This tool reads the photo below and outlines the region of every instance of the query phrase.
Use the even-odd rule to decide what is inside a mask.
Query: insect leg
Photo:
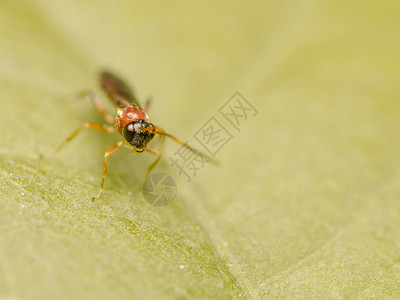
[[[69,142],[83,129],[86,128],[90,128],[101,131],[110,132],[116,132],[116,128],[110,126],[92,123],[84,123],[82,126],[71,135],[54,151],[53,155],[57,153]],[[47,158],[50,156],[41,156],[41,158]]]
[[[113,124],[115,124],[115,119],[109,114],[108,114],[99,100],[96,93],[92,92],[90,92],[90,98],[92,101],[95,107],[105,119],[108,123]]]
[[[142,110],[146,112],[150,105],[152,100],[151,98],[148,98],[142,108]]]
[[[145,150],[150,153],[154,154],[158,156],[156,160],[148,167],[146,175],[143,180],[144,182],[146,179],[149,175],[152,170],[157,164],[160,161],[161,157],[161,153],[158,151],[154,149],[147,147]]]
[[[115,145],[114,145],[107,150],[104,155],[103,172],[103,174],[100,189],[99,193],[92,199],[92,201],[96,201],[100,196],[103,190],[105,178],[107,175],[107,157],[122,145],[124,144],[124,141],[120,141],[120,142]]]
[[[111,115],[107,113],[104,107],[101,103],[96,93],[90,90],[84,90],[79,93],[78,94],[79,97],[82,98],[89,96],[89,97],[93,103],[93,104],[99,113],[104,117],[107,122],[111,124],[115,124],[115,120]]]

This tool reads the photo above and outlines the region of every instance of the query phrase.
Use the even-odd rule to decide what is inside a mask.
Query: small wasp
[[[114,126],[91,123],[85,123],[62,143],[56,150],[57,153],[84,128],[90,128],[101,131],[110,132],[120,132],[123,138],[120,142],[110,147],[104,154],[103,173],[100,189],[97,195],[91,199],[93,201],[97,200],[103,192],[104,182],[107,175],[107,157],[112,153],[123,145],[129,147],[134,154],[146,151],[157,156],[157,159],[148,167],[145,179],[160,160],[161,156],[160,152],[147,146],[150,141],[157,135],[169,137],[177,143],[195,153],[200,153],[188,145],[170,134],[166,133],[163,129],[150,123],[146,111],[150,102],[148,100],[142,108],[139,104],[132,91],[125,82],[109,72],[105,71],[100,74],[100,83],[102,88],[116,107],[117,113],[115,118],[108,114],[98,99],[95,93],[90,93],[90,97],[95,107],[104,117],[106,121]]]

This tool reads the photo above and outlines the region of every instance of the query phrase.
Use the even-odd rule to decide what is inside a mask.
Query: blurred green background
[[[251,299],[280,298],[400,298],[400,293],[400,138],[400,86],[400,3],[396,1],[263,1],[248,3],[236,1],[170,2],[142,1],[0,1],[0,277],[0,299],[128,299],[247,298]],[[140,100],[153,99],[149,113],[151,121],[184,140],[193,140],[193,135],[238,90],[257,109],[258,115],[243,122],[239,132],[225,124],[234,137],[217,155],[220,167],[206,166],[190,184],[172,168],[168,159],[178,148],[172,141],[164,142],[162,163],[154,170],[171,173],[177,183],[178,195],[172,205],[164,208],[151,207],[142,197],[140,183],[147,166],[155,159],[149,153],[133,157],[128,150],[121,150],[109,158],[109,173],[102,198],[93,204],[90,200],[98,191],[104,151],[119,140],[118,136],[86,130],[56,156],[43,162],[38,160],[39,153],[49,153],[84,122],[103,122],[89,100],[77,98],[77,93],[88,88],[98,91],[97,74],[104,67],[112,69],[133,85]]]

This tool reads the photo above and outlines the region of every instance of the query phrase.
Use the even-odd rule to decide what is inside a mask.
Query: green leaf
[[[227,1],[194,3],[49,1],[6,1],[0,3],[0,124],[1,132],[0,155],[0,297],[6,299],[94,299],[267,298],[400,298],[400,174],[399,169],[400,130],[399,119],[400,37],[399,4],[395,1],[307,1],[243,3]],[[94,204],[89,200],[99,191],[104,151],[120,140],[119,135],[85,129],[58,154],[44,160],[37,159],[40,154],[50,154],[75,130],[85,122],[104,123],[90,101],[77,96],[84,89],[96,90],[110,113],[113,109],[98,88],[97,73],[107,67],[131,83],[142,102],[151,96],[150,121],[205,152],[197,138],[211,119],[219,121],[231,137],[216,155],[219,165],[206,164],[190,181],[171,163],[180,147],[171,140],[152,144],[164,154],[155,171],[169,173],[177,184],[177,196],[171,205],[160,208],[149,205],[143,198],[141,180],[155,157],[148,153],[132,156],[128,149],[119,150],[109,158],[109,172],[102,197]],[[237,91],[255,108],[241,119],[236,129],[219,112]]]

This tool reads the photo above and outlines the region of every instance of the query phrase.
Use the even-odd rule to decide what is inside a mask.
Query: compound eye
[[[131,142],[133,140],[135,132],[135,127],[133,122],[130,123],[124,127],[123,132],[123,134],[127,142]]]

